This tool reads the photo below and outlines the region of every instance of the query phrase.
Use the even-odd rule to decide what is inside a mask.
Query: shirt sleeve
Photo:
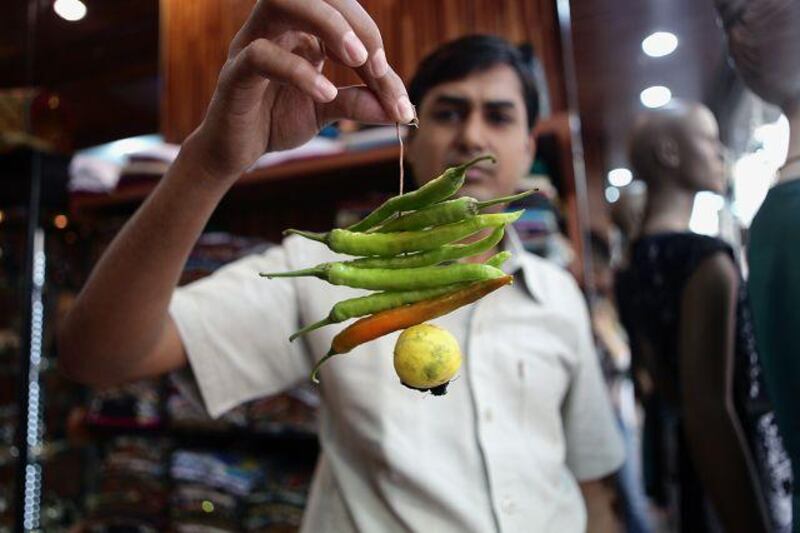
[[[575,312],[577,335],[577,358],[570,387],[562,407],[566,441],[566,463],[579,482],[602,478],[616,471],[621,465],[624,459],[624,447],[618,427],[613,414],[607,388],[603,379],[598,358],[592,338],[590,323],[587,307],[579,291],[575,288]]]
[[[240,404],[259,397],[275,394],[293,385],[310,374],[310,362],[300,343],[289,343],[288,336],[298,328],[298,305],[294,281],[290,279],[268,280],[259,276],[259,272],[290,270],[286,249],[277,245],[263,253],[247,257],[225,266],[210,276],[176,290],[171,301],[169,312],[175,323],[189,360],[189,369],[173,376],[182,393],[192,395],[191,391],[198,390],[209,415],[215,417]]]

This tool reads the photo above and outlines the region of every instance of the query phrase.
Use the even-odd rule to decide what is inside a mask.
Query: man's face
[[[438,176],[445,168],[461,164],[480,154],[493,154],[498,163],[486,161],[470,168],[459,196],[471,196],[483,200],[513,194],[519,181],[531,166],[535,145],[528,127],[526,110],[520,81],[513,69],[506,64],[498,64],[490,69],[472,74],[463,79],[444,83],[434,87],[424,97],[418,109],[419,129],[412,134],[408,146],[408,159],[419,186]]]

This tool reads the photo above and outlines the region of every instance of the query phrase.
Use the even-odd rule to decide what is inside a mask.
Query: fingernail
[[[407,96],[402,96],[398,101],[396,108],[398,115],[403,123],[409,123],[413,121],[415,117],[415,113],[414,108],[410,102]]]
[[[355,34],[355,33],[351,31],[346,33],[343,39],[344,48],[350,62],[354,64],[354,66],[359,66],[365,63],[368,57],[368,53],[365,47],[359,38]]]
[[[338,91],[334,85],[323,75],[318,75],[315,80],[314,83],[315,92],[320,99],[326,102],[332,101],[336,96]]]
[[[389,68],[384,49],[380,48],[374,53],[369,62],[369,69],[372,76],[378,78],[385,76]]]

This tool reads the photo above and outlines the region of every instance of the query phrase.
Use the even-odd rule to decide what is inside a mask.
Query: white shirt
[[[454,334],[463,350],[464,364],[445,396],[436,397],[403,387],[393,370],[392,355],[397,332],[332,359],[321,370],[320,444],[322,448],[302,529],[312,533],[361,531],[510,532],[584,532],[587,515],[577,481],[598,479],[618,469],[623,459],[623,451],[593,347],[586,305],[570,274],[524,251],[511,231],[506,245],[516,256],[505,269],[518,275],[516,282],[468,306],[434,321]],[[283,245],[224,267],[211,276],[176,291],[169,311],[176,323],[207,410],[212,417],[251,399],[276,393],[308,378],[314,362],[327,352],[332,339],[345,325],[331,325],[290,344],[287,337],[301,326],[324,318],[336,302],[363,292],[334,286],[314,278],[268,280],[257,273],[305,268],[337,258],[321,244],[295,237],[286,239]]]

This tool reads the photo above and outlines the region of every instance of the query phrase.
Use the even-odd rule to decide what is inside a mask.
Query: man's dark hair
[[[533,73],[522,52],[516,47],[501,37],[489,35],[470,35],[443,44],[422,60],[409,86],[409,98],[414,105],[419,106],[427,93],[433,88],[443,83],[463,79],[474,73],[487,70],[499,64],[508,65],[514,70],[520,81],[526,107],[529,130],[535,125],[539,109],[539,98]]]

